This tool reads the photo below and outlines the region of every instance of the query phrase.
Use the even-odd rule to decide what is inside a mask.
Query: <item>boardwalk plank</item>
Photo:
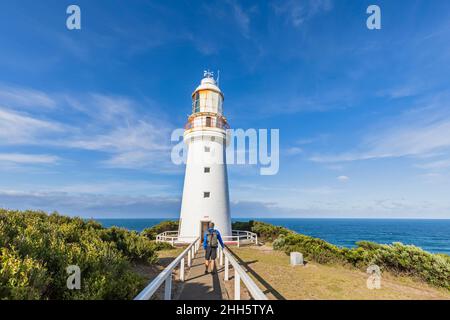
[[[216,259],[216,265],[217,271],[214,275],[210,273],[205,274],[204,257],[205,252],[202,247],[192,261],[192,266],[189,271],[179,297],[177,298],[180,300],[224,300],[228,299],[224,283],[224,268],[217,265],[218,259]]]

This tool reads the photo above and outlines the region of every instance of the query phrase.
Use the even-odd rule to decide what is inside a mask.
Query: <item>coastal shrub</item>
[[[177,231],[179,226],[179,222],[177,221],[173,221],[169,220],[167,221],[163,221],[156,225],[149,228],[144,229],[141,233],[141,235],[143,235],[147,237],[147,238],[151,240],[155,240],[157,235],[164,232],[169,231]]]
[[[300,234],[290,233],[287,235],[283,236],[284,240],[283,246],[277,245],[278,248],[284,251],[288,254],[295,251],[302,252],[306,259],[313,260],[322,263],[343,262],[344,258],[343,249],[329,243],[321,239],[311,237]]]
[[[280,235],[278,238],[273,241],[272,246],[274,250],[278,250],[283,251],[285,247],[286,243],[286,239],[285,235]]]
[[[450,290],[450,260],[441,255],[433,254],[425,251],[413,245],[405,245],[401,243],[394,243],[391,245],[383,245],[374,251],[372,261],[376,264],[394,273],[406,274],[423,279],[424,280],[431,284],[444,287]]]
[[[256,221],[254,221],[252,227],[251,226],[251,231],[257,233],[259,237],[260,237],[264,240],[270,241],[274,241],[276,239],[281,235],[288,235],[292,233],[292,231],[291,231],[286,228],[279,226],[275,226],[267,223]]]
[[[0,250],[0,298],[8,297],[11,299],[23,300],[24,299],[39,299],[48,285],[48,278],[46,269],[41,263],[29,257],[21,258],[15,250],[2,247]]]
[[[153,263],[156,258],[157,246],[147,238],[137,233],[118,228],[104,229],[96,222],[62,216],[56,213],[48,214],[37,211],[14,211],[0,209],[0,299],[132,299],[145,285],[145,279],[133,271],[132,264],[138,262]],[[66,283],[68,275],[65,269],[70,265],[78,265],[81,271],[81,290],[67,290]]]
[[[232,223],[232,229],[234,230],[251,231],[252,231],[252,229],[254,222],[253,220],[249,220],[251,221],[247,221],[241,222],[243,221],[237,221]]]
[[[232,226],[233,230],[237,230],[250,231],[256,233],[262,240],[273,241],[277,239],[281,235],[287,235],[293,232],[286,228],[279,226],[275,226],[268,223],[257,221],[251,220],[247,222],[240,222],[238,221],[233,223]]]
[[[155,247],[152,241],[151,241],[145,236],[141,235],[134,231],[129,231],[123,228],[116,227],[112,227],[107,229],[102,230],[101,235],[102,240],[115,243],[117,248],[122,252],[134,262],[145,262],[152,263],[156,262],[157,257],[155,253]]]
[[[174,245],[173,247],[170,243],[165,242],[161,242],[151,241],[151,247],[156,251],[167,250],[174,249]]]

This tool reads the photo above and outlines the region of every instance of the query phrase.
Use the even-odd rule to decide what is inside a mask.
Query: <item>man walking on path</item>
[[[224,245],[219,231],[214,228],[214,222],[209,222],[209,228],[204,236],[203,246],[205,250],[205,273],[206,275],[211,264],[211,273],[214,274],[215,260],[217,256],[217,250],[219,243],[223,249]]]

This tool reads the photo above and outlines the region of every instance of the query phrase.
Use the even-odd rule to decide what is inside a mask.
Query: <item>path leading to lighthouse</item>
[[[217,272],[214,274],[209,273],[205,274],[204,256],[205,252],[201,247],[192,262],[192,264],[183,286],[182,290],[178,299],[183,300],[227,300],[229,299],[224,282],[224,268],[216,264]],[[218,262],[217,258],[216,262]]]

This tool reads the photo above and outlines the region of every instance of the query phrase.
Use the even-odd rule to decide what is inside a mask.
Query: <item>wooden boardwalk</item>
[[[218,265],[219,259],[216,259],[216,266],[217,272],[214,274],[209,273],[205,274],[204,256],[205,252],[201,247],[192,262],[192,265],[188,272],[180,294],[178,298],[180,300],[225,300],[229,299],[228,296],[224,281],[224,268]]]

